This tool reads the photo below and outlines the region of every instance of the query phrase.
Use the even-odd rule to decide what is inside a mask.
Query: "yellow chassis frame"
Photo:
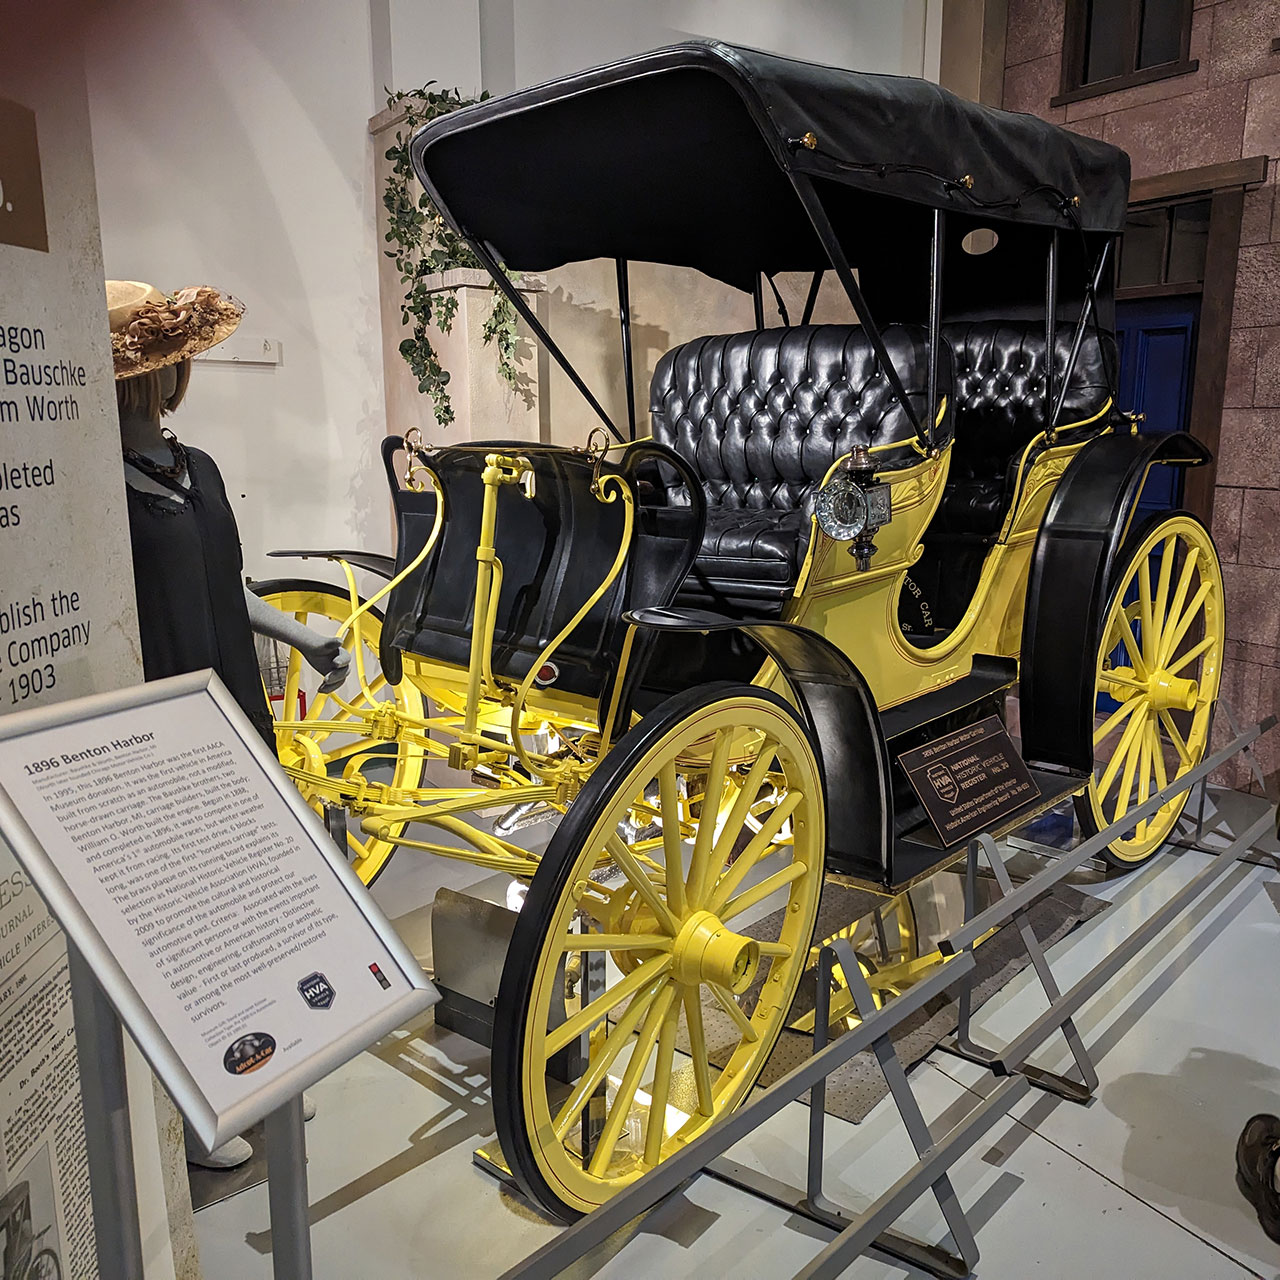
[[[608,573],[560,634],[548,644],[519,685],[495,674],[491,658],[503,571],[496,549],[498,490],[516,484],[531,497],[534,474],[529,455],[486,454],[476,572],[474,618],[468,667],[464,670],[405,652],[404,675],[442,714],[417,717],[378,697],[387,681],[364,670],[362,630],[368,609],[425,560],[438,540],[444,516],[443,487],[410,440],[409,487],[422,490],[430,482],[437,495],[436,523],[419,556],[367,602],[360,602],[351,566],[342,560],[352,611],[338,633],[353,647],[365,706],[327,695],[343,714],[338,725],[314,719],[277,721],[288,772],[316,796],[361,816],[361,831],[390,844],[466,861],[517,877],[532,877],[540,857],[475,825],[467,817],[530,800],[563,812],[598,762],[602,724],[612,723],[615,704],[602,711],[588,699],[535,687],[537,673],[616,580],[627,559],[634,530],[635,497],[625,479],[599,468],[607,447],[587,447],[597,464],[592,493],[601,503],[624,503],[623,534]],[[965,677],[976,653],[1018,657],[1031,548],[1059,479],[1088,436],[1083,430],[1109,413],[1109,402],[1097,416],[1031,440],[1021,455],[1013,502],[961,623],[935,647],[912,646],[897,626],[897,601],[909,571],[924,552],[921,539],[943,495],[951,454],[950,445],[911,466],[879,476],[891,489],[893,520],[879,531],[873,565],[863,572],[814,522],[806,558],[782,618],[815,630],[854,657],[882,710]],[[390,743],[418,748],[424,757],[472,774],[471,787],[396,787],[364,777],[363,768],[375,751]],[[461,840],[465,847],[413,839],[402,833],[410,822],[428,824]],[[767,660],[752,683],[786,694],[781,673]],[[626,637],[613,695],[616,701],[632,651],[633,627]],[[357,743],[324,752],[323,739],[333,732],[356,735]],[[283,706],[297,707],[298,674],[291,669]],[[338,759],[344,762],[341,778],[329,775]]]

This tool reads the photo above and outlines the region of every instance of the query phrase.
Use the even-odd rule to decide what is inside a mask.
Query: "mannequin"
[[[342,686],[352,661],[340,641],[307,628],[259,599],[243,585],[239,535],[218,467],[205,452],[181,445],[161,421],[180,406],[191,375],[191,357],[227,338],[238,325],[243,309],[235,300],[210,288],[185,289],[170,297],[141,282],[107,281],[107,293],[144,672],[147,680],[212,667],[274,753],[276,736],[260,676],[253,636],[255,632],[296,647],[323,679],[320,688],[329,693]],[[188,1162],[216,1169],[237,1167],[252,1157],[253,1148],[240,1136],[206,1154],[187,1129]],[[304,1094],[304,1114],[309,1120],[315,1109]]]
[[[131,452],[161,468],[171,468],[176,461],[159,416],[150,415],[141,396],[118,396],[122,447],[126,454],[125,465],[126,482],[131,489],[167,501],[179,503],[185,500],[182,493],[127,456]],[[243,594],[251,628],[256,633],[297,648],[311,667],[324,677],[319,690],[328,694],[341,686],[349,672],[351,657],[335,637],[325,637],[264,602],[245,586]],[[156,370],[161,416],[174,412],[183,398],[190,375],[190,359]],[[176,478],[181,490],[190,490],[191,476],[185,467]]]

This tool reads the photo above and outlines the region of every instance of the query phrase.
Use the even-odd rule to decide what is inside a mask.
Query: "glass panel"
[[[1170,283],[1198,282],[1203,281],[1210,213],[1210,200],[1202,200],[1175,206],[1172,210],[1172,222],[1168,266],[1166,281]]]
[[[1186,12],[1192,0],[1143,0],[1137,65],[1139,69],[1177,61],[1182,54],[1182,36]]]
[[[1120,287],[1162,284],[1162,269],[1169,210],[1165,208],[1132,211],[1126,223],[1120,259]]]
[[[1130,21],[1130,6],[1139,0],[1089,0],[1087,17],[1083,83],[1087,84],[1117,76],[1131,69],[1132,51],[1129,47]]]

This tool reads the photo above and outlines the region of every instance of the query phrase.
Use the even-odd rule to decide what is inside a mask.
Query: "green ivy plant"
[[[445,428],[456,418],[448,389],[451,374],[442,365],[428,334],[429,325],[450,333],[459,304],[456,292],[431,292],[426,279],[454,269],[485,269],[465,241],[451,229],[414,176],[408,146],[416,130],[432,119],[490,97],[486,90],[477,98],[464,97],[458,89],[435,89],[436,81],[430,81],[419,90],[388,92],[388,107],[402,107],[406,115],[385,158],[393,164],[382,195],[389,220],[385,240],[394,247],[383,252],[392,259],[406,289],[401,305],[402,324],[412,332],[399,343],[399,350],[417,379],[419,392],[430,398],[436,423]],[[528,378],[516,366],[517,331],[515,310],[509,300],[492,284],[493,306],[482,328],[483,343],[494,346],[499,377],[529,402]]]

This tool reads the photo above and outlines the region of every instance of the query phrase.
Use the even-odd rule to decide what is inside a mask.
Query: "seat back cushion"
[[[910,445],[916,434],[862,328],[853,326],[809,325],[698,338],[667,352],[657,364],[650,389],[654,438],[682,455],[700,476],[709,508],[810,510],[814,493],[833,461],[856,446],[895,446],[877,451],[877,462],[891,469],[917,463],[921,457]],[[883,331],[887,351],[921,422],[927,420],[927,331],[921,326],[893,325]],[[945,346],[939,355],[938,395],[951,396],[951,354]],[[688,501],[683,488],[674,485],[668,492],[668,502]]]
[[[966,463],[981,469],[984,460],[996,465],[1002,473],[1010,458],[1045,428],[1045,336],[1043,324],[988,320],[946,324],[943,331],[954,353],[955,438],[953,473]],[[1095,334],[1087,332],[1069,380],[1059,425],[1069,425],[1092,417],[1103,409],[1110,394],[1102,349]],[[1059,332],[1055,344],[1055,387],[1060,387],[1070,359],[1071,332]],[[1114,346],[1107,354],[1114,368]]]

